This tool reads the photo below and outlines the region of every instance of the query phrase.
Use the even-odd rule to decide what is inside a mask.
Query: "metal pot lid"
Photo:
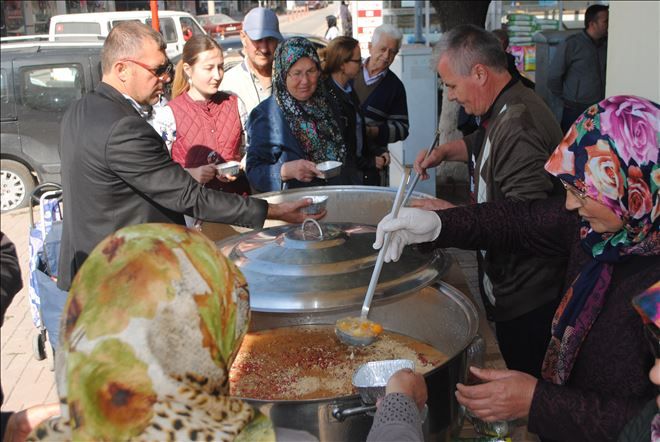
[[[306,312],[352,308],[362,305],[377,256],[377,251],[373,249],[376,228],[372,226],[347,223],[318,223],[309,219],[302,225],[289,225],[273,227],[236,236],[216,243],[222,253],[233,261],[245,275],[249,287],[251,308],[256,311],[286,313]],[[407,247],[398,262],[384,264],[374,296],[374,303],[405,295],[426,286],[447,270],[448,263],[444,253],[424,253],[414,247]]]

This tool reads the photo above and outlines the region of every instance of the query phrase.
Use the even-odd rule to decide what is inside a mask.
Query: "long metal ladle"
[[[356,321],[360,323],[371,323],[367,319],[374,294],[384,261],[385,254],[389,247],[391,236],[390,232],[387,232],[384,237],[383,244],[379,252],[376,262],[362,307],[360,316]],[[391,213],[391,218],[396,219],[398,215],[400,207],[406,204],[421,176],[417,173],[409,186],[404,198],[404,190],[410,177],[410,169],[405,168],[405,173],[396,194]],[[368,333],[364,335],[359,335],[351,334],[339,327],[340,322],[354,319],[352,318],[343,318],[338,320],[335,328],[335,332],[340,341],[348,345],[361,346],[367,346],[373,343],[377,338],[376,333]],[[424,159],[428,158],[432,150],[434,150],[439,139],[439,131],[436,131],[434,140],[430,148],[428,149]]]
[[[383,244],[379,252],[363,304],[360,317],[357,322],[361,324],[366,322],[373,297],[382,268],[384,262],[384,258],[391,240],[391,235],[388,231],[384,237]],[[335,328],[335,333],[342,342],[348,345],[363,346],[371,345],[376,339],[378,335],[371,333],[367,333],[363,335],[356,335],[344,330],[340,326],[341,321],[352,320],[353,318],[339,319]],[[406,169],[405,174],[398,188],[391,213],[392,219],[396,219],[404,198],[404,189],[410,176],[410,170]]]

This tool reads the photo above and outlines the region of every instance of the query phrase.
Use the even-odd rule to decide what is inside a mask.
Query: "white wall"
[[[641,96],[660,103],[660,1],[610,1],[609,6],[609,29],[606,83],[606,96],[629,94]]]

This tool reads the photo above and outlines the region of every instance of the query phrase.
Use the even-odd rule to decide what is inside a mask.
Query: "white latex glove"
[[[401,208],[396,219],[392,219],[391,213],[384,217],[378,224],[375,243],[373,245],[373,249],[379,249],[383,246],[384,238],[386,232],[391,232],[391,237],[389,246],[384,258],[384,262],[398,261],[402,253],[403,249],[406,245],[433,241],[439,236],[442,225],[441,220],[435,212],[412,208]]]

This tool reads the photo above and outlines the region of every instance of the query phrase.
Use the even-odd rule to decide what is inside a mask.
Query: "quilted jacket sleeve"
[[[285,160],[284,151],[284,138],[283,129],[279,123],[279,119],[267,110],[274,108],[268,102],[264,102],[251,112],[247,125],[247,148],[246,171],[248,179],[251,185],[260,192],[277,191],[282,190],[281,167]]]

